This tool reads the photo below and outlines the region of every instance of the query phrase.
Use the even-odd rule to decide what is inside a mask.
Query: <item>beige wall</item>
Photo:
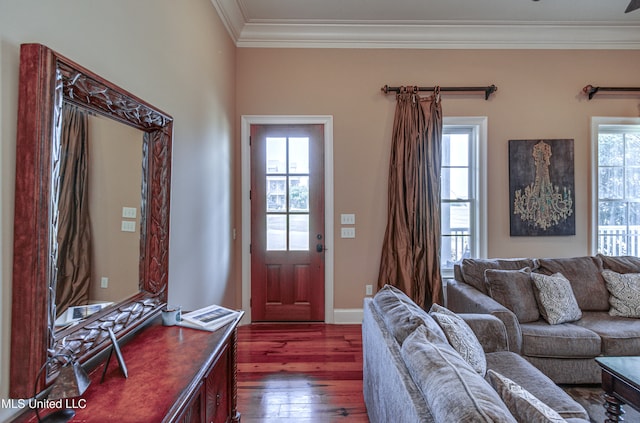
[[[139,291],[140,231],[140,214],[141,196],[143,131],[101,116],[89,116],[89,208],[92,242],[91,282],[88,302],[115,302],[120,301]],[[136,218],[122,218],[122,207],[136,208]],[[121,231],[123,221],[133,222],[135,226],[134,232]],[[108,278],[108,286],[103,288],[100,281],[103,277]]]
[[[443,96],[444,116],[488,116],[488,256],[494,257],[537,256],[570,256],[590,253],[588,243],[589,236],[590,118],[594,116],[639,116],[639,96],[600,97],[588,102],[580,91],[587,84],[608,86],[625,85],[637,86],[640,66],[640,51],[579,51],[499,50],[495,51],[303,49],[241,49],[237,52],[237,115],[334,115],[335,243],[334,301],[336,309],[361,308],[366,284],[376,284],[382,240],[386,223],[386,185],[392,123],[395,104],[393,96],[380,94],[382,85],[498,85],[498,92],[487,102],[477,95]],[[575,142],[576,235],[565,237],[510,237],[508,197],[508,139],[573,138]],[[357,239],[340,239],[340,213],[356,213]],[[238,158],[235,164],[236,193],[240,179]]]
[[[236,302],[233,283],[231,226],[233,217],[231,156],[233,149],[235,113],[235,47],[209,0],[109,0],[22,0],[0,2],[0,197],[2,205],[0,209],[0,397],[7,398],[10,333],[13,218],[19,48],[20,43],[35,42],[44,44],[135,94],[174,117],[173,170],[172,174],[169,301],[194,309],[215,302],[233,306]],[[13,410],[0,409],[0,421],[4,420]]]

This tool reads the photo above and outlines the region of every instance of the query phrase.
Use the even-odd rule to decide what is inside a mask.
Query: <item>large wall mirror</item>
[[[158,313],[166,303],[168,279],[170,170],[173,119],[167,114],[43,45],[25,43],[21,47],[16,166],[10,389],[11,398],[27,398],[33,395],[37,374],[49,357],[67,353],[83,363],[110,345],[109,328],[119,337],[132,332]],[[61,363],[53,361],[45,369],[35,390],[43,390],[57,375]]]

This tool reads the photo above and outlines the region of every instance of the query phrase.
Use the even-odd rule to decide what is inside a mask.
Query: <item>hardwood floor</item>
[[[242,423],[271,422],[321,423],[330,422],[369,423],[362,395],[362,348],[361,325],[293,324],[253,324],[238,328],[238,406]]]

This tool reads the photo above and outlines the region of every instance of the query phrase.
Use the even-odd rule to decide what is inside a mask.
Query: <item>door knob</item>
[[[316,251],[319,252],[319,253],[324,251],[324,247],[323,244],[319,243],[316,246]]]

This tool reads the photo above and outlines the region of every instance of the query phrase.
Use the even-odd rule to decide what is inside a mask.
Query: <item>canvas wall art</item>
[[[575,235],[575,196],[573,139],[541,139],[536,140],[509,140],[509,180],[510,202],[510,236],[558,236]]]

